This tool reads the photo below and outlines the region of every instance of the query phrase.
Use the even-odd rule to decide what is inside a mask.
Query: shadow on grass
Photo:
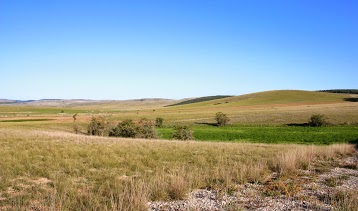
[[[50,121],[55,119],[15,119],[13,120],[0,120],[0,122],[31,122],[46,121]]]
[[[350,144],[355,144],[355,147],[358,151],[358,139],[353,140],[349,141]]]
[[[350,102],[358,102],[358,98],[346,98],[343,100]]]
[[[288,126],[295,126],[306,127],[310,125],[307,123],[292,123],[285,125]]]
[[[203,125],[214,126],[218,126],[217,123],[213,123],[199,122],[193,122],[196,124]]]

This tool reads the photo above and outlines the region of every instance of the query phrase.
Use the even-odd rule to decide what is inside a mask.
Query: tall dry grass
[[[333,159],[345,155],[351,155],[356,151],[352,145],[342,144],[334,144],[336,145],[323,146],[325,147],[312,145],[313,146],[299,146],[293,147],[286,152],[280,153],[276,160],[274,161],[273,165],[276,172],[282,174],[286,174],[294,171],[299,168],[306,169],[310,168],[314,160],[318,159]]]
[[[196,188],[211,188],[224,190],[235,189],[236,185],[248,182],[265,182],[275,170],[281,174],[289,174],[299,168],[310,168],[310,164],[316,159],[332,159],[354,153],[354,147],[350,145],[310,146],[300,145],[281,145],[222,143],[189,142],[91,137],[62,132],[56,132],[14,129],[0,129],[0,209],[20,210],[34,208],[49,210],[146,210],[148,200],[171,200],[185,198],[185,194]]]

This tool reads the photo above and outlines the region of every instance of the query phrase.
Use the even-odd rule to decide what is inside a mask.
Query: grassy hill
[[[239,106],[251,106],[262,105],[285,104],[315,104],[319,103],[336,102],[344,102],[348,99],[352,99],[352,95],[348,94],[329,93],[309,91],[293,90],[276,90],[274,91],[270,91],[260,92],[238,96],[230,97],[191,104],[186,106],[217,106],[217,107],[234,105]]]
[[[253,125],[264,124],[274,125],[307,122],[307,120],[313,113],[320,113],[325,115],[334,123],[358,122],[358,104],[356,103],[357,95],[351,94],[326,93],[322,92],[291,90],[279,90],[275,91],[268,91],[211,100],[208,98],[199,98],[201,102],[192,102],[189,104],[165,107],[182,101],[162,99],[149,99],[118,101],[106,101],[79,105],[68,107],[54,107],[34,105],[0,105],[0,118],[7,119],[22,119],[26,118],[33,119],[55,119],[62,122],[73,122],[72,115],[78,112],[78,121],[88,122],[92,115],[104,115],[108,116],[113,120],[117,121],[129,118],[135,120],[145,118],[153,120],[157,117],[164,117],[166,124],[189,123],[211,123],[214,121],[213,117],[216,112],[224,112],[231,118],[232,123]]]
[[[188,100],[187,100],[177,103],[166,106],[165,107],[175,106],[180,105],[184,105],[189,104],[202,102],[214,100],[230,97],[231,97],[233,96],[225,95],[219,95],[215,96],[209,96],[196,98]]]

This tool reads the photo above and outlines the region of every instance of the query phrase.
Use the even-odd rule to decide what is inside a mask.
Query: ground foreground
[[[208,210],[217,209],[279,209],[283,208],[322,209],[342,208],[352,209],[357,208],[357,193],[348,189],[356,186],[357,176],[357,159],[351,158],[356,152],[354,145],[345,144],[324,146],[277,144],[261,144],[190,142],[92,137],[65,132],[38,129],[14,128],[0,128],[0,210],[127,210],[170,209],[178,206],[182,209],[200,209]],[[167,204],[161,201],[172,202]]]
[[[289,90],[280,90],[202,101],[196,99],[194,103],[166,107],[179,102],[160,99],[146,99],[127,101],[45,100],[34,102],[10,104],[6,102],[0,105],[0,210],[247,210],[333,210],[358,210],[357,170],[358,112],[357,95],[323,93]],[[143,117],[153,121],[158,117],[164,118],[164,126],[156,129],[161,140],[146,140],[87,136],[87,127],[91,118],[102,116],[113,126],[128,118],[138,121]],[[171,141],[174,126],[187,125],[192,129],[195,141]],[[324,114],[331,124],[327,127],[307,127],[307,122],[312,114]],[[214,118],[216,112],[224,112],[231,120],[229,126],[217,127]]]
[[[331,166],[327,166],[324,172],[312,170],[300,170],[295,174],[288,177],[278,178],[276,173],[273,173],[271,180],[262,184],[258,183],[249,183],[238,185],[236,190],[229,193],[216,190],[198,189],[193,191],[188,194],[185,200],[181,200],[168,202],[148,202],[150,210],[248,210],[348,210],[358,210],[358,154],[351,157],[336,160],[336,164]],[[322,161],[318,160],[314,163],[321,165]]]

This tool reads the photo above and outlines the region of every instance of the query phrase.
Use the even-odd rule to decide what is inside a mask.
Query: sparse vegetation
[[[108,136],[111,129],[111,122],[110,122],[104,117],[100,116],[98,117],[92,117],[92,119],[90,123],[87,128],[88,133],[89,135],[104,136]]]
[[[137,133],[137,127],[133,121],[134,120],[128,119],[125,120],[119,123],[118,124],[115,128],[112,129],[109,135],[111,136],[124,137],[128,138],[132,138],[136,137]]]
[[[318,114],[313,114],[310,118],[309,122],[308,123],[309,126],[316,127],[327,126],[329,123],[327,119],[324,115]]]
[[[173,135],[172,133],[172,138],[178,140],[192,140],[194,139],[192,133],[191,129],[187,126],[176,126]]]
[[[121,137],[130,138],[141,138],[152,139],[157,138],[157,134],[154,125],[151,121],[145,119],[141,119],[136,125],[130,118],[119,123],[118,124],[117,126],[113,128],[109,134],[109,136]]]
[[[0,152],[2,156],[0,160],[1,176],[0,190],[1,196],[6,199],[0,202],[0,206],[7,206],[13,209],[22,210],[29,207],[40,207],[46,210],[56,207],[66,210],[146,210],[148,200],[164,200],[181,199],[190,189],[201,188],[226,189],[249,181],[256,182],[265,182],[275,169],[271,167],[274,163],[283,173],[289,175],[299,167],[301,162],[311,162],[317,159],[334,159],[339,156],[348,155],[354,152],[354,147],[349,145],[312,146],[296,145],[280,145],[217,143],[185,142],[146,140],[117,140],[104,137],[84,136],[79,136],[63,132],[33,131],[25,129],[0,129]],[[292,194],[296,189],[294,185],[288,189],[277,183],[277,190],[283,193]]]
[[[155,121],[155,126],[161,128],[159,127],[163,127],[163,125],[164,119],[160,117],[157,117]]]
[[[215,118],[216,121],[218,126],[226,126],[228,123],[230,119],[227,116],[227,115],[221,112],[217,112],[219,113],[216,113]]]
[[[329,196],[329,199],[336,209],[334,210],[345,211],[349,211],[358,210],[358,191],[356,190],[351,190],[349,191],[338,191]]]
[[[74,123],[77,119],[77,116],[78,114],[77,113],[72,116],[73,117],[73,121]]]
[[[78,134],[79,132],[79,127],[76,123],[73,127],[73,130],[75,134]]]
[[[137,135],[136,133],[136,138],[154,139],[157,138],[157,133],[155,129],[155,127],[152,121],[145,119],[141,119],[138,123],[137,128],[136,126]]]

